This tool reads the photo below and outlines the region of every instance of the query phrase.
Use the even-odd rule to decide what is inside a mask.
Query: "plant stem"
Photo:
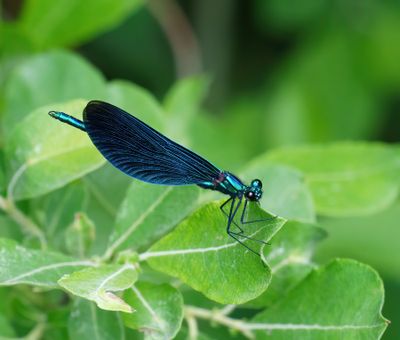
[[[196,319],[194,316],[187,313],[186,312],[185,317],[186,321],[188,325],[189,334],[188,335],[188,339],[191,340],[197,340],[198,336],[198,327]]]
[[[26,340],[38,340],[42,338],[46,325],[44,322],[40,322],[23,338]]]
[[[201,72],[201,60],[198,42],[188,19],[176,0],[166,0],[162,1],[156,0],[148,0],[149,9],[157,20],[164,31],[172,50],[174,56],[178,78]]]
[[[0,208],[26,232],[33,235],[39,239],[42,249],[47,249],[47,243],[44,234],[40,228],[20,210],[18,208],[13,201],[0,196]]]
[[[252,333],[248,323],[235,319],[228,317],[225,308],[221,310],[209,310],[193,306],[185,306],[185,316],[188,321],[191,318],[198,318],[208,320],[220,324],[229,328],[237,331],[241,333],[246,337],[250,339],[254,339],[254,334]],[[232,308],[230,306],[229,310]]]

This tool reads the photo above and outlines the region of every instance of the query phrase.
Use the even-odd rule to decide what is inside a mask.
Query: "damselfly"
[[[253,220],[245,220],[248,202],[258,202],[262,197],[262,182],[258,179],[251,180],[250,185],[246,185],[237,177],[230,172],[221,170],[200,156],[166,137],[140,120],[121,109],[108,103],[100,101],[89,101],[83,112],[83,122],[63,112],[53,111],[48,112],[52,117],[88,133],[89,137],[97,148],[110,163],[129,176],[150,183],[165,185],[187,185],[194,184],[206,189],[215,190],[230,196],[228,200],[222,204],[220,208],[227,218],[226,232],[234,239],[255,254],[260,255],[243,242],[241,238],[248,239],[262,243],[266,242],[245,235],[242,226],[246,224],[265,221],[272,218]],[[240,224],[234,220],[243,201],[244,203],[240,219]],[[238,231],[233,230],[232,225],[236,226]]]

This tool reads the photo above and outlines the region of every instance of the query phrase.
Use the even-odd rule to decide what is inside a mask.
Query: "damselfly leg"
[[[232,202],[230,206],[230,208],[226,230],[228,235],[230,236],[243,246],[258,256],[260,256],[260,254],[248,246],[237,237],[243,236],[241,234],[233,232],[231,229],[232,222],[234,222],[234,218],[238,210],[241,203],[242,198],[241,197],[235,207],[235,202],[236,198],[231,198]]]
[[[228,200],[223,203],[220,207],[220,209],[227,218],[229,219],[229,213],[224,210],[224,208],[227,204],[233,200],[233,197],[230,197]],[[243,232],[243,230],[233,219],[232,223],[239,229],[239,233],[237,234],[242,234]]]
[[[227,231],[228,235],[235,239],[239,243],[248,249],[252,252],[260,256],[260,254],[252,249],[238,238],[244,238],[264,244],[269,244],[266,242],[243,234],[243,229],[236,223],[234,219],[240,207],[243,200],[243,196],[239,197],[231,197],[221,205],[220,210],[226,215],[228,219],[227,226]],[[229,202],[231,202],[229,212],[228,214],[224,209],[224,208]],[[239,232],[236,232],[231,229],[233,223],[239,230]],[[247,200],[245,200],[245,204],[244,209],[246,209],[247,205],[246,206]],[[236,200],[238,202],[235,204]]]
[[[241,220],[241,224],[248,224],[260,222],[263,222],[276,219],[278,216],[271,217],[269,218],[253,220],[248,221],[250,220],[245,221],[244,218],[246,214],[248,203],[247,199],[246,201],[245,199],[244,207],[242,211],[241,217],[240,222]],[[260,203],[258,202],[257,202],[258,204]]]
[[[242,228],[238,225],[234,219],[234,218],[232,218],[231,224],[232,222],[239,230],[239,232],[235,232],[231,230],[230,232],[238,236],[252,240],[261,243],[266,244],[270,244],[266,242],[258,239],[256,239],[251,237],[243,234],[244,232]],[[245,200],[245,204],[244,209],[241,216],[241,223],[243,224],[247,224],[265,221],[276,218],[276,217],[272,218],[264,219],[249,221],[244,221],[243,223],[243,219],[245,212],[247,208],[247,200]],[[233,201],[237,198],[230,197],[228,200],[223,203],[220,207],[221,211],[228,217],[228,222],[231,215],[224,210],[224,208],[227,204],[233,200]],[[238,197],[239,201],[235,210],[234,215],[233,217],[236,215],[238,209],[242,201],[243,196],[239,198]],[[233,204],[233,202],[232,201],[231,208]]]

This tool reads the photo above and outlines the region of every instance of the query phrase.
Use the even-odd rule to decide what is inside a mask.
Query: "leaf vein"
[[[32,276],[36,274],[42,273],[48,270],[65,267],[74,266],[93,266],[97,265],[93,262],[89,261],[72,261],[70,262],[62,262],[48,265],[40,267],[25,273],[19,275],[2,282],[0,282],[0,285],[6,285],[20,283],[19,281],[22,279]]]
[[[159,196],[157,200],[156,200],[150,205],[146,211],[142,213],[136,221],[118,238],[116,240],[108,249],[104,257],[107,258],[111,257],[113,253],[122,243],[126,241],[129,237],[144,220],[152,213],[155,209],[166,197],[170,192],[172,189],[172,187],[167,187],[163,194]]]
[[[382,327],[382,324],[366,325],[331,325],[309,324],[281,324],[255,323],[253,324],[249,324],[245,327],[250,330],[318,330],[325,331],[346,330],[369,329],[375,328]]]
[[[165,331],[165,327],[162,321],[154,310],[151,306],[138,289],[134,286],[131,289],[136,295],[145,308],[146,308],[152,317],[153,319],[158,325],[160,329],[160,330]]]

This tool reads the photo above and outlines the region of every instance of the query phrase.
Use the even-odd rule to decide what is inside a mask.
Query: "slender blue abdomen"
[[[52,117],[74,127],[86,132],[86,128],[85,127],[84,122],[81,121],[73,117],[62,112],[54,111],[50,111],[49,114]]]

